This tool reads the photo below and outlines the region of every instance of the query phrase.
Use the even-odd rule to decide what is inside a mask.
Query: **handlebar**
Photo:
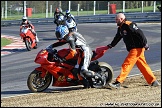
[[[33,29],[28,25],[22,25],[22,27],[30,29]]]
[[[48,53],[48,58],[47,59],[52,62],[52,61],[56,60],[57,61],[59,59],[57,54],[57,50],[55,49],[50,48],[46,48],[46,50]]]

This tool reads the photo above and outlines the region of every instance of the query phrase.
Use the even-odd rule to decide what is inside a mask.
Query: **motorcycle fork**
[[[45,78],[45,77],[48,73],[47,69],[46,71],[44,70],[42,70],[41,77],[44,78]]]

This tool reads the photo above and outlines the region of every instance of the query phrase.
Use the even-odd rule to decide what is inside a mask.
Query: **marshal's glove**
[[[113,47],[111,46],[113,45],[109,44],[106,46],[111,49]]]
[[[144,47],[146,49],[144,50],[149,50],[149,47],[147,43]]]

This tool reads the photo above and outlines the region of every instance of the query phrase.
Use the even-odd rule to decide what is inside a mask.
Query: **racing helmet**
[[[61,25],[65,25],[65,20],[64,15],[63,17],[62,15],[58,17],[58,24]]]
[[[61,11],[57,8],[56,7],[55,12],[59,13]]]
[[[27,21],[27,17],[25,16],[23,16],[22,19],[23,22]]]
[[[58,40],[60,40],[64,38],[69,32],[68,27],[65,25],[60,25],[56,27],[55,34]]]
[[[68,17],[70,15],[70,11],[69,10],[65,10],[67,11],[65,12]]]

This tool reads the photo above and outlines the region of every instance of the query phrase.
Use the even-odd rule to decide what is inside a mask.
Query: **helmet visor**
[[[23,22],[27,21],[25,20],[27,19],[22,19]]]

